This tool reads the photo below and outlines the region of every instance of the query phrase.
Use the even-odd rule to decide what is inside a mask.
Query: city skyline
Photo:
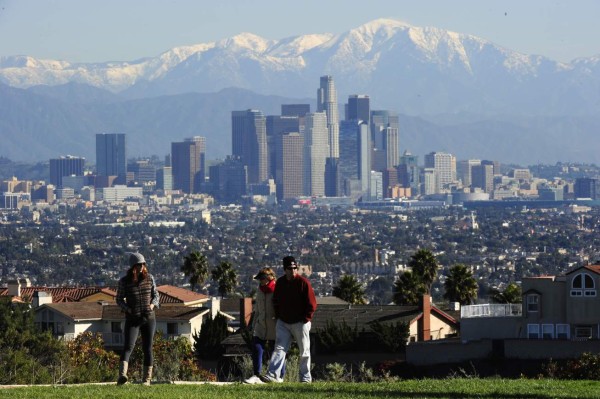
[[[291,5],[271,0],[258,0],[251,3],[235,0],[212,2],[173,1],[168,4],[158,1],[138,1],[118,2],[113,0],[84,2],[69,0],[46,2],[2,0],[0,4],[0,36],[12,38],[0,44],[0,56],[27,55],[43,59],[54,59],[75,62],[129,61],[144,57],[155,56],[171,48],[204,42],[221,40],[243,32],[251,32],[269,39],[277,39],[311,33],[326,33],[339,34],[350,28],[378,18],[395,18],[417,26],[430,26],[483,37],[497,44],[525,53],[542,55],[561,62],[568,62],[579,57],[588,57],[600,53],[600,47],[595,39],[600,33],[596,20],[600,12],[600,3],[589,0],[575,2],[561,1],[549,2],[538,0],[523,2],[515,0],[500,2],[483,2],[471,0],[452,1],[432,0],[417,3],[387,0],[373,2],[367,7],[357,0],[307,1],[299,8],[294,8],[294,18],[289,18]]]

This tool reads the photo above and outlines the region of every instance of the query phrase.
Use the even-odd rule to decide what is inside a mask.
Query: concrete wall
[[[600,340],[575,341],[567,340],[542,340],[508,339],[506,340],[482,340],[463,343],[458,340],[446,340],[410,343],[406,348],[406,362],[413,365],[422,366],[449,363],[454,363],[487,358],[493,356],[509,359],[563,359],[576,358],[585,352],[600,353]]]
[[[462,341],[469,341],[485,339],[510,339],[518,337],[524,337],[523,326],[523,319],[520,317],[475,317],[473,318],[465,318],[461,319],[460,336]]]

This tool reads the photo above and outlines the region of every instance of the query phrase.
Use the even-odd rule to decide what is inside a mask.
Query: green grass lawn
[[[137,384],[129,384],[125,386],[107,385],[87,385],[23,387],[0,389],[0,399],[42,398],[109,398],[172,399],[182,398],[215,399],[251,399],[284,398],[305,399],[328,398],[466,398],[490,399],[501,398],[529,398],[533,399],[554,398],[600,398],[600,382],[592,381],[540,380],[521,379],[517,380],[495,379],[462,379],[455,378],[436,380],[429,379],[417,380],[408,380],[390,383],[360,383],[316,382],[312,384],[286,383],[281,384],[245,385],[237,383],[226,385],[190,385],[156,384],[148,388]]]

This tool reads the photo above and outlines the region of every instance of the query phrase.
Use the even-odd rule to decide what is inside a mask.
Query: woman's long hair
[[[136,284],[140,281],[146,278],[148,274],[148,270],[146,264],[144,263],[139,271],[136,265],[131,266],[127,273],[127,275],[130,280],[131,281]]]

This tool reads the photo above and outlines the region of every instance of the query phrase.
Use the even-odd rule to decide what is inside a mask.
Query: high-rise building
[[[266,129],[268,153],[268,163],[269,167],[268,174],[269,177],[276,177],[277,151],[280,145],[281,136],[286,133],[296,132],[300,133],[300,117],[296,116],[288,116],[270,115],[266,117]]]
[[[310,112],[310,104],[281,104],[281,116],[294,116],[303,117]]]
[[[329,157],[335,158],[339,158],[339,118],[337,98],[337,94],[333,78],[334,77],[328,75],[320,77],[320,87],[317,92],[317,112],[326,112],[327,122],[329,151]]]
[[[268,177],[268,155],[266,125],[266,119],[264,115],[261,111],[249,109],[245,111],[232,111],[232,156],[239,157],[243,164],[248,167],[248,184],[264,182]]]
[[[50,173],[50,183],[59,188],[62,188],[63,182],[63,177],[68,176],[83,176],[84,174],[85,158],[75,157],[69,155],[67,156],[54,159],[50,159],[49,163]]]
[[[173,142],[171,145],[171,159],[174,189],[181,190],[185,193],[199,193],[205,180],[206,172],[206,137],[195,136],[192,138],[187,138],[182,142]]]
[[[156,182],[156,168],[150,161],[146,159],[147,160],[137,160],[133,163],[128,166],[128,171],[133,172],[133,180],[141,184],[147,183]]]
[[[242,196],[246,195],[248,191],[248,179],[247,166],[243,163],[239,157],[233,156],[228,156],[225,161],[217,165],[214,165],[209,168],[210,174],[210,184],[212,188],[212,192],[214,197],[221,201],[230,201],[235,202],[240,200]]]
[[[347,110],[345,117],[346,120],[353,120],[362,121],[368,125],[370,122],[370,99],[368,95],[350,95],[348,99]]]
[[[96,134],[96,170],[98,176],[117,176],[115,184],[125,184],[127,174],[126,153],[126,145],[125,134],[121,133],[103,133],[101,134]]]
[[[310,196],[325,196],[325,171],[326,159],[329,157],[330,151],[328,140],[327,116],[325,112],[319,112],[306,115],[305,124],[303,160],[304,175],[303,182],[304,194]]]
[[[386,156],[386,169],[395,168],[399,163],[399,132],[397,127],[388,127],[382,132],[383,138],[383,143]]]
[[[405,151],[403,155],[400,158],[400,164],[398,168],[399,174],[398,178],[400,183],[404,187],[411,187],[411,195],[419,195],[420,191],[420,170],[418,164],[418,156],[412,154],[408,151]]]
[[[278,199],[283,200],[299,197],[304,194],[303,185],[303,152],[304,140],[303,136],[298,133],[284,133],[279,141],[280,145],[277,151],[277,169],[276,179]]]
[[[494,177],[493,168],[493,164],[485,164],[481,164],[472,166],[472,178],[471,187],[476,188],[481,188],[484,192],[489,193],[493,192],[494,186],[493,181]]]
[[[340,196],[341,190],[341,181],[339,169],[339,158],[328,157],[326,160],[325,171],[325,196],[330,197],[336,197]]]
[[[472,186],[472,169],[474,166],[481,165],[481,160],[472,159],[468,160],[464,160],[457,162],[457,177],[462,183],[463,187],[468,187]]]
[[[436,175],[436,194],[442,193],[448,191],[448,185],[456,181],[456,159],[453,154],[438,152],[432,152],[425,155],[424,164],[425,168],[433,168]]]
[[[172,167],[168,166],[165,166],[157,170],[156,179],[156,188],[163,190],[173,190],[173,182]]]
[[[381,150],[385,149],[384,138],[383,132],[389,127],[399,129],[399,116],[386,110],[371,110],[370,127],[373,144],[373,148],[376,148]]]
[[[373,153],[372,160],[372,168],[375,170],[382,170],[395,167],[399,164],[399,120],[398,116],[386,110],[372,110],[370,117],[370,127]]]
[[[598,179],[592,178],[576,178],[574,186],[574,192],[575,198],[587,198],[595,200],[600,198],[600,191],[598,188]]]

